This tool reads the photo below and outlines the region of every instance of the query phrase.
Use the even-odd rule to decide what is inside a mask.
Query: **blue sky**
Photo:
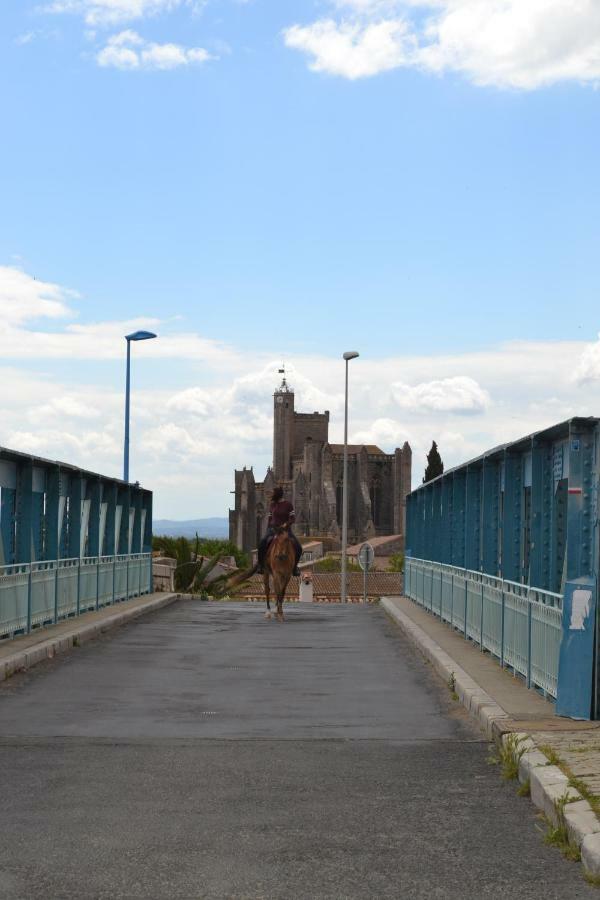
[[[0,79],[4,132],[0,148],[0,261],[6,280],[0,302],[11,306],[0,351],[15,391],[5,402],[0,443],[117,472],[120,465],[123,326],[133,320],[153,324],[162,339],[136,352],[138,472],[157,492],[157,513],[180,517],[225,512],[233,464],[267,465],[270,454],[270,397],[281,357],[293,367],[300,400],[339,409],[339,355],[350,346],[359,348],[354,432],[392,448],[402,438],[414,443],[418,469],[428,443],[445,435],[448,462],[584,409],[595,413],[599,352],[600,216],[600,14],[596,2],[582,2],[576,17],[568,0],[505,0],[493,6],[480,0],[325,0],[318,2],[139,0],[5,0],[0,13]],[[538,387],[524,398],[514,364],[530,369]],[[64,308],[49,315],[35,303],[49,292]],[[564,358],[563,380],[547,375]]]

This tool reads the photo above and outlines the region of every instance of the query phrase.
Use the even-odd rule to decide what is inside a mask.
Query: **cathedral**
[[[274,422],[273,467],[269,468],[263,481],[256,482],[252,467],[235,471],[235,508],[229,511],[229,537],[241,550],[250,551],[256,548],[267,527],[270,498],[274,488],[279,485],[283,488],[285,497],[293,503],[296,515],[295,533],[299,536],[323,539],[329,549],[338,549],[341,543],[343,465],[343,444],[329,444],[329,412],[300,413],[295,411],[294,395],[285,378],[274,396]],[[388,455],[375,445],[348,445],[348,544],[357,543],[375,536],[399,535],[403,546],[405,527],[406,495],[411,491],[411,447],[407,444]]]

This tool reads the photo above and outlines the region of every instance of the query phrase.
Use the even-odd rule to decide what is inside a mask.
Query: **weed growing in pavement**
[[[600,798],[591,791],[584,781],[574,775],[569,766],[563,762],[553,749],[547,745],[540,745],[540,749],[549,759],[549,763],[558,766],[568,778],[568,784],[582,796],[590,805],[596,815],[600,816]]]
[[[548,761],[547,765],[554,765],[560,767],[562,763],[558,755],[554,749],[548,745],[544,744],[539,746],[540,751],[547,757]]]
[[[520,760],[527,748],[520,746],[525,739],[513,733],[507,735],[498,748],[499,755],[499,759],[502,769],[502,775],[505,780],[516,780],[518,776]]]
[[[600,888],[600,876],[584,870],[584,878],[586,882],[593,886]]]
[[[459,697],[456,691],[456,680],[454,671],[452,671],[448,680],[447,684],[451,694],[451,696],[454,701],[458,701]]]
[[[544,838],[545,843],[558,847],[566,858],[572,861],[579,861],[581,857],[580,849],[570,841],[566,824],[564,813],[565,804],[574,801],[565,794],[555,802],[555,807],[557,819],[556,824],[546,819],[547,827],[547,831]]]
[[[530,779],[525,780],[520,786],[517,791],[517,795],[521,797],[531,797],[531,792]]]

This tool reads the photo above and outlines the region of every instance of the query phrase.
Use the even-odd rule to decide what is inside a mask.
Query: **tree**
[[[433,441],[431,449],[427,455],[427,465],[422,483],[426,483],[444,473],[444,465],[438,450],[437,442]]]
[[[392,572],[404,572],[404,554],[397,552],[399,553],[392,554],[389,559],[389,563],[387,571]]]

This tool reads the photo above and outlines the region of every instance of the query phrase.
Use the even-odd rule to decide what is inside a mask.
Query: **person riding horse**
[[[276,487],[272,495],[267,530],[258,547],[258,573],[263,574],[267,550],[271,540],[276,533],[276,529],[285,526],[294,545],[296,554],[296,560],[293,575],[300,576],[298,564],[303,552],[301,544],[293,533],[291,527],[295,520],[294,508],[291,502],[283,499],[283,491],[282,487]]]

